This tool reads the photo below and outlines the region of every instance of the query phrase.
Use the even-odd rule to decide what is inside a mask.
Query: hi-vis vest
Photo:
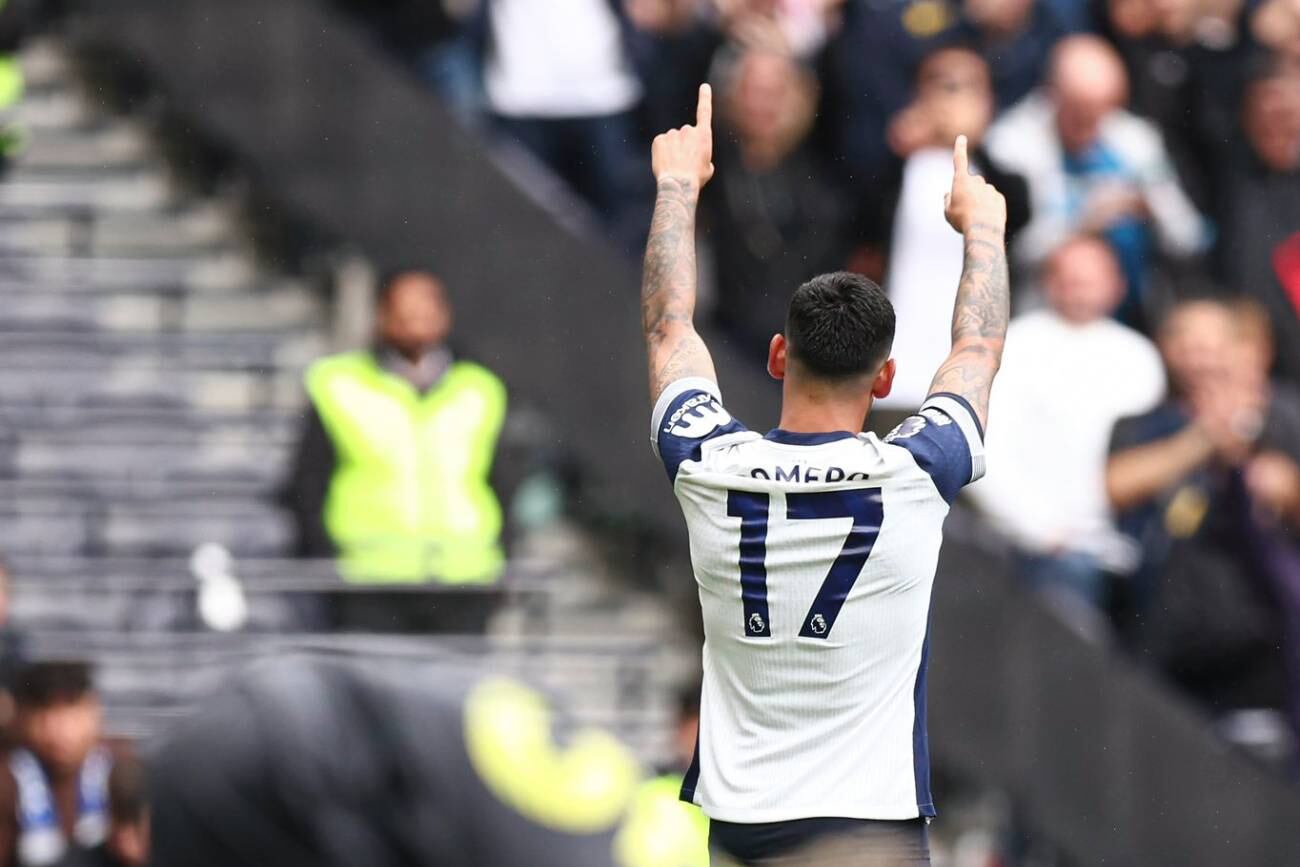
[[[70,842],[65,838],[57,814],[54,799],[44,771],[33,754],[20,748],[10,755],[9,765],[18,790],[18,838],[17,845],[18,863],[24,867],[42,867],[58,863],[67,852]],[[82,767],[78,780],[78,796],[73,843],[88,850],[98,845],[106,838],[109,824],[107,786],[113,759],[107,749],[100,747],[90,753]]]
[[[311,366],[305,378],[308,392],[333,443],[337,460],[324,508],[324,525],[338,548],[343,575],[353,582],[399,582],[490,583],[498,578],[504,561],[499,542],[502,523],[501,508],[487,480],[506,409],[506,390],[498,378],[479,365],[455,361],[434,387],[422,395],[407,380],[384,371],[370,352],[358,352],[328,357]]]
[[[635,795],[615,844],[618,863],[624,867],[710,867],[710,857],[708,848],[709,820],[698,807],[679,800],[683,774],[666,774],[643,782]]]

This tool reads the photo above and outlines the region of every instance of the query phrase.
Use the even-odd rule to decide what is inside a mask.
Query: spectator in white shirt
[[[498,129],[524,146],[591,204],[619,238],[634,245],[643,234],[649,211],[648,165],[639,163],[640,141],[634,112],[642,98],[642,85],[633,64],[630,48],[631,27],[618,0],[485,0],[484,87],[487,105]]]
[[[1208,225],[1181,187],[1159,131],[1153,124],[1122,109],[1128,98],[1128,76],[1116,50],[1099,37],[1082,35],[1064,38],[1054,50],[1047,84],[1008,111],[989,132],[987,146],[993,159],[1024,174],[1030,186],[1033,218],[1013,249],[1018,265],[1036,267],[1063,241],[1078,232],[1102,236],[1113,248],[1126,278],[1127,292],[1117,317],[1129,323],[1142,323],[1144,286],[1155,252],[1152,234],[1166,254],[1179,258],[1203,252],[1211,240]]]
[[[991,395],[990,424],[986,443],[988,476],[969,491],[992,525],[1006,535],[1019,550],[1024,577],[1034,586],[1060,588],[1099,606],[1105,603],[1105,574],[1131,570],[1139,556],[1133,545],[1113,528],[1106,501],[1104,475],[1111,428],[1118,419],[1151,409],[1163,396],[1166,379],[1158,351],[1146,337],[1110,318],[1124,291],[1122,272],[1108,245],[1096,238],[1078,237],[1068,241],[1050,256],[1044,268],[1047,308],[1020,315],[1010,325],[1002,368]]]
[[[958,46],[941,48],[927,56],[918,69],[914,101],[890,121],[889,144],[894,156],[887,172],[882,174],[877,195],[869,197],[860,219],[863,249],[887,249],[883,282],[898,314],[893,356],[900,362],[891,394],[877,403],[881,409],[910,414],[924,402],[932,377],[951,349],[951,323],[932,314],[955,300],[963,264],[963,241],[934,206],[951,186],[953,144],[959,135],[968,136],[971,168],[989,180],[1003,194],[1007,205],[1007,236],[1013,239],[1029,220],[1026,180],[989,159],[983,140],[994,115],[995,97],[989,66],[976,51]]]

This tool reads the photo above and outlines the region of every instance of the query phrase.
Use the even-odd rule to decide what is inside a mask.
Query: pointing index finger
[[[696,127],[701,130],[711,132],[711,124],[713,111],[711,86],[707,83],[700,85],[697,111]]]
[[[963,177],[969,174],[969,168],[967,148],[968,146],[967,137],[964,135],[959,135],[954,146],[954,168],[955,174],[958,178]]]

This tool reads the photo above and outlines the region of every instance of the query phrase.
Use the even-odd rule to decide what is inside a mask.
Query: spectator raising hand
[[[1246,466],[1245,483],[1255,505],[1264,511],[1268,518],[1300,531],[1300,467],[1286,454],[1276,451],[1268,451],[1261,453],[1250,460]]]
[[[931,312],[954,301],[964,256],[962,239],[953,233],[933,204],[946,194],[952,177],[951,148],[960,135],[968,140],[970,167],[1001,191],[1008,207],[1007,236],[1013,239],[1029,218],[1025,179],[996,165],[982,145],[993,116],[995,101],[988,66],[979,54],[967,48],[943,48],[927,56],[917,73],[913,100],[890,124],[890,144],[894,154],[875,194],[861,198],[854,266],[873,277],[882,278],[898,316],[894,352],[900,363],[891,394],[878,405],[906,413],[919,407],[929,391],[929,372],[942,363],[950,348],[949,328]]]
[[[709,244],[716,262],[718,317],[731,333],[756,351],[764,351],[771,334],[771,324],[784,319],[790,290],[813,274],[844,266],[848,204],[843,189],[828,172],[808,140],[817,98],[817,84],[811,73],[786,53],[750,49],[740,54],[721,76],[715,154],[717,177],[702,200]]]

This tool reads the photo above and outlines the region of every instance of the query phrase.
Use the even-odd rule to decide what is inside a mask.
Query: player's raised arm
[[[641,297],[643,327],[649,359],[650,398],[652,406],[668,384],[686,377],[703,377],[717,381],[712,360],[693,323],[697,286],[695,225],[699,193],[712,176],[712,92],[707,83],[700,88],[696,123],[657,136],[653,143],[652,165],[657,182],[657,198],[646,250]]]
[[[965,248],[963,271],[953,312],[951,353],[934,378],[929,392],[955,394],[965,399],[974,410],[982,426],[986,424],[991,386],[1000,364],[1009,320],[1009,280],[1005,246],[1006,204],[1001,194],[984,179],[969,173],[966,137],[960,136],[954,148],[954,178],[951,192],[946,198],[946,217],[951,226],[963,235]]]

